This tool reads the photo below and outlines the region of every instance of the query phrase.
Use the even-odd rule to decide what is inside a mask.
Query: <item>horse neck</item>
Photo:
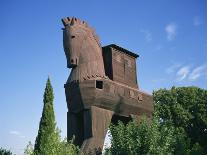
[[[77,67],[73,68],[69,77],[68,82],[77,81],[81,81],[93,79],[102,77],[101,78],[105,77],[105,72],[103,60],[102,54],[102,50],[98,45],[97,43],[90,43],[90,42],[86,44],[84,43],[82,44],[81,51],[79,57],[79,61]]]

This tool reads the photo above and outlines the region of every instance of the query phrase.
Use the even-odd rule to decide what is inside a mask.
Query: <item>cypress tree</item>
[[[53,93],[53,89],[49,78],[48,77],[44,94],[43,104],[44,102],[43,108],[42,115],[39,126],[38,134],[36,138],[34,149],[34,153],[37,155],[44,155],[55,154],[54,146],[57,146],[53,143],[57,142],[58,134],[56,128],[55,118],[53,106],[53,101],[54,97]],[[53,138],[55,137],[56,139]]]

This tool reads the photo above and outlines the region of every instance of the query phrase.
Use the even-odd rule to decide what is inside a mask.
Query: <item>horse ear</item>
[[[72,18],[66,17],[68,18],[64,18],[63,17],[62,22],[64,26],[70,25],[71,26],[76,24],[80,25],[84,25],[86,27],[90,27],[88,25],[85,21],[81,21],[80,19],[73,17]]]
[[[82,23],[80,19],[78,19],[75,21],[79,24],[81,24]]]
[[[88,24],[85,22],[82,23],[86,26],[84,27],[88,27]]]
[[[67,17],[68,21],[71,22],[71,18],[69,17]]]
[[[71,21],[71,24],[69,25],[74,25],[75,23],[75,18],[73,17]]]
[[[61,20],[64,26],[67,26],[69,23],[68,18],[64,18]]]

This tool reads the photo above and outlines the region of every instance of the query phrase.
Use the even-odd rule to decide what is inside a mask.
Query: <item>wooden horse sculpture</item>
[[[80,146],[85,154],[100,154],[102,150],[106,133],[110,122],[115,123],[120,120],[126,123],[132,119],[139,119],[142,114],[151,117],[153,109],[152,100],[152,96],[143,92],[138,89],[136,73],[136,61],[137,55],[125,49],[113,44],[102,48],[98,38],[94,30],[87,25],[88,24],[76,18],[64,18],[62,21],[64,25],[63,32],[63,41],[64,49],[67,60],[67,67],[72,69],[69,77],[65,85],[65,92],[68,109],[67,118],[67,134],[69,141],[74,135],[75,137],[74,143]]]

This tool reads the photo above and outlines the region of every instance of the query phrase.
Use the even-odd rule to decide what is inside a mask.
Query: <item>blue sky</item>
[[[57,123],[58,127],[62,130],[62,137],[66,136],[66,114],[67,110],[64,92],[64,84],[70,72],[66,65],[66,60],[62,45],[62,29],[61,17],[74,16],[86,21],[90,26],[94,27],[101,40],[102,46],[113,43],[139,54],[140,56],[137,61],[138,81],[141,89],[150,93],[154,90],[161,88],[169,88],[173,86],[190,86],[192,85],[207,89],[207,8],[207,2],[204,0],[161,0],[123,1],[117,0],[111,1],[107,0],[103,1],[82,1],[78,0],[74,1],[64,0],[61,1],[41,0],[32,1],[28,0],[23,1],[1,0],[0,11],[1,26],[0,27],[0,84],[0,97],[0,147],[11,149],[16,154],[21,154],[29,140],[34,143],[42,110],[42,102],[45,85],[48,76],[50,76],[54,90],[55,98],[54,104]]]

